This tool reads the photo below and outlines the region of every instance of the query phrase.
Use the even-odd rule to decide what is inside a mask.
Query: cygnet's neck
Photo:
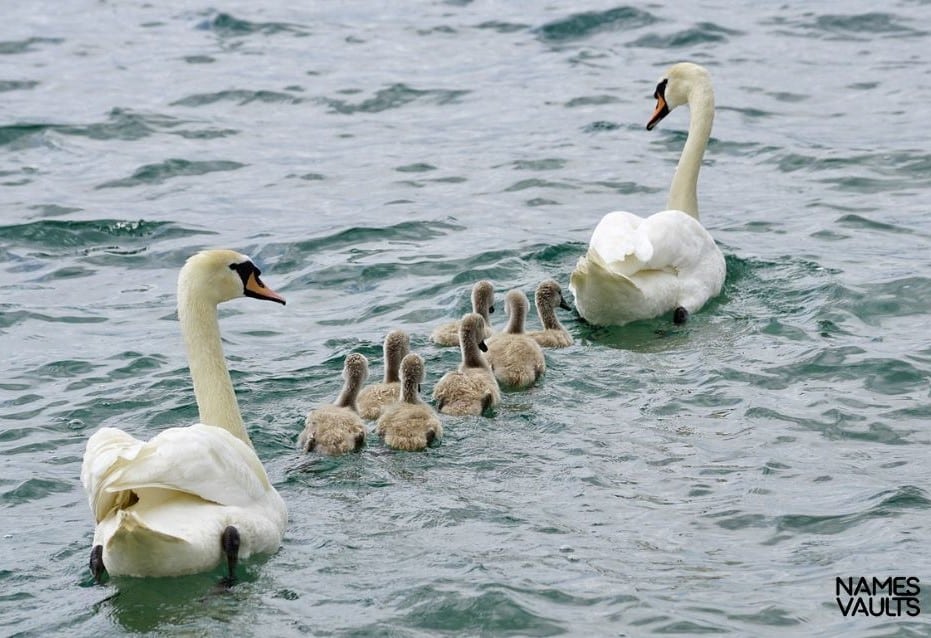
[[[526,298],[522,298],[517,296],[511,296],[508,300],[508,307],[509,317],[505,332],[509,334],[523,334],[526,320],[527,308]]]
[[[400,398],[402,402],[416,405],[422,403],[420,396],[418,379],[413,374],[410,378],[403,378]]]
[[[357,412],[357,398],[362,385],[362,381],[350,375],[345,382],[340,394],[335,403],[336,406],[350,408]]]
[[[479,336],[470,331],[461,333],[460,346],[461,354],[462,358],[461,369],[470,368],[489,368],[487,361],[482,355],[479,345]]]
[[[564,329],[556,314],[554,306],[546,301],[537,302],[537,312],[542,325],[545,330],[562,330]]]

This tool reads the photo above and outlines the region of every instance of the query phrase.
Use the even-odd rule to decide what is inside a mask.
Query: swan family
[[[285,304],[285,299],[262,282],[260,270],[248,256],[229,250],[206,250],[190,257],[179,271],[176,310],[188,357],[200,422],[184,427],[171,427],[144,441],[114,427],[101,427],[88,439],[80,476],[96,523],[89,564],[93,577],[100,583],[104,573],[114,576],[155,577],[192,574],[224,567],[226,583],[234,582],[237,563],[251,556],[274,553],[280,546],[288,518],[286,504],[269,480],[244,425],[224,355],[217,313],[219,304],[243,297]],[[489,317],[494,310],[494,287],[487,279],[474,283],[471,296],[472,310],[458,321],[438,328],[429,337],[434,344],[460,346],[459,367],[444,374],[434,386],[431,406],[419,396],[425,373],[423,356],[410,351],[410,337],[401,330],[393,330],[384,337],[384,381],[365,387],[369,361],[360,353],[350,353],[344,362],[342,391],[334,403],[311,410],[297,439],[300,451],[334,455],[360,450],[366,441],[365,420],[376,420],[375,433],[391,448],[410,451],[424,450],[444,436],[441,415],[487,415],[502,401],[501,387],[518,391],[539,382],[547,367],[542,348],[565,348],[574,340],[556,316],[556,308],[570,309],[556,280],[547,279],[536,288],[535,303],[542,330],[525,331],[529,302],[522,290],[510,290],[506,296],[507,327],[496,334]],[[697,181],[715,110],[709,72],[696,64],[682,63],[672,66],[656,86],[657,107],[646,128],[651,129],[679,105],[690,105],[689,133],[672,182],[666,210],[644,218],[625,212],[608,213],[595,227],[588,248],[569,277],[578,315],[593,325],[619,325],[672,312],[674,322],[681,323],[721,291],[725,274],[724,257],[698,218]]]

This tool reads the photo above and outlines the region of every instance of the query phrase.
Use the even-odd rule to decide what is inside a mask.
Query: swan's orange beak
[[[669,109],[663,95],[657,94],[656,98],[657,102],[655,109],[650,120],[645,126],[648,131],[653,129],[657,123],[663,119],[669,113]]]
[[[255,272],[249,274],[245,287],[245,292],[246,296],[264,300],[275,301],[285,306],[286,300],[276,292],[264,284]]]

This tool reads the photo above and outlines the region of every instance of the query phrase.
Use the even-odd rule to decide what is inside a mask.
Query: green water
[[[392,8],[376,4],[116,4],[82,2],[9,5],[0,30],[0,534],[0,635],[544,636],[555,635],[930,636],[929,481],[931,246],[928,23],[925,3],[693,4],[421,2]],[[645,214],[661,209],[687,128],[686,109],[676,110],[652,133],[644,130],[656,81],[667,65],[685,58],[704,64],[714,77],[718,113],[698,188],[703,220],[727,257],[725,291],[680,328],[663,318],[618,328],[595,328],[559,310],[576,344],[548,354],[543,383],[525,392],[508,393],[492,418],[445,418],[443,443],[421,454],[392,452],[373,435],[361,453],[335,459],[299,455],[294,448],[307,410],[336,398],[345,354],[362,351],[378,377],[384,333],[401,326],[426,362],[425,394],[458,360],[458,352],[429,344],[431,328],[466,312],[472,282],[490,278],[499,297],[552,277],[564,284],[602,214],[619,208]],[[220,573],[165,580],[116,579],[94,586],[87,565],[94,523],[78,478],[86,438],[99,426],[118,426],[141,438],[198,419],[174,310],[176,273],[189,254],[216,245],[251,254],[288,306],[235,301],[220,310],[224,345],[244,417],[260,457],[289,506],[290,522],[279,554],[241,566],[241,582],[228,593],[216,587]],[[919,577],[919,616],[845,617],[836,601],[836,577]]]

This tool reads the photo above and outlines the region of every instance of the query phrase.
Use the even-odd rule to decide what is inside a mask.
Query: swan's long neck
[[[185,290],[179,290],[178,315],[188,354],[189,364],[200,421],[205,424],[221,427],[251,446],[251,442],[244,426],[223,352],[219,329],[216,305],[199,301]]]
[[[696,85],[689,96],[690,121],[688,135],[671,184],[667,204],[667,209],[681,210],[698,219],[697,183],[702,160],[711,132],[714,115],[714,98],[710,86]]]

